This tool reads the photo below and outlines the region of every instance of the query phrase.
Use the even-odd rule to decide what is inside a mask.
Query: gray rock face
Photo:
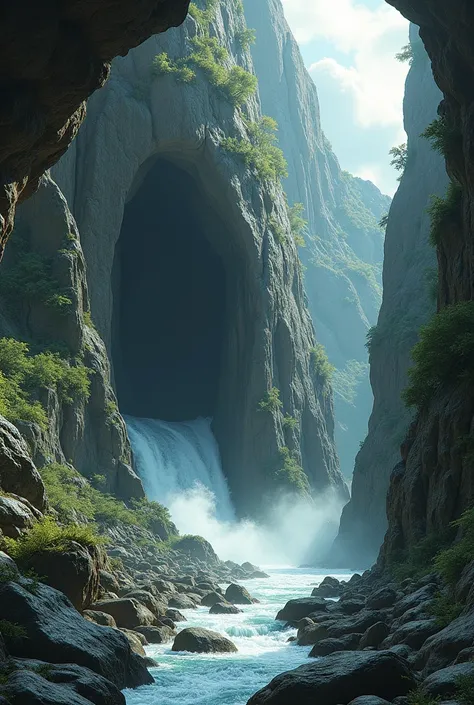
[[[444,668],[452,664],[461,650],[474,646],[474,613],[469,615],[460,617],[453,621],[446,627],[433,636],[426,640],[422,648],[417,655],[416,667],[423,669],[425,674],[430,674],[436,671]]]
[[[297,621],[306,617],[313,613],[323,613],[327,611],[327,603],[323,598],[312,597],[308,598],[298,598],[290,600],[285,605],[278,613],[276,617],[277,620],[288,621],[292,622]]]
[[[46,507],[45,489],[40,476],[29,454],[27,445],[15,426],[7,421],[4,417],[0,416],[0,488],[7,492],[19,495],[29,501],[33,506],[42,511]]]
[[[368,566],[375,560],[387,526],[386,499],[390,475],[400,458],[400,447],[412,417],[399,396],[407,383],[407,371],[411,364],[410,352],[417,339],[418,330],[435,310],[435,302],[429,287],[437,267],[435,253],[429,242],[430,218],[426,211],[432,194],[444,196],[448,182],[442,157],[432,149],[430,143],[419,135],[436,116],[441,95],[433,80],[429,59],[421,47],[407,77],[404,105],[405,128],[408,135],[408,163],[390,209],[385,242],[384,290],[382,305],[370,348],[371,382],[374,395],[374,405],[369,424],[369,433],[357,457],[352,486],[352,499],[343,511],[339,534],[330,558],[345,565]],[[412,27],[412,42],[420,41]]]
[[[200,653],[216,653],[237,652],[237,648],[232,641],[216,632],[210,630],[199,628],[187,628],[178,633],[173,643],[172,651],[184,651]]]
[[[390,652],[360,652],[334,653],[316,662],[279,675],[249,700],[247,705],[282,705],[286,703],[298,703],[298,705],[312,705],[316,702],[320,705],[338,705],[342,703],[348,703],[356,697],[364,695],[375,695],[390,701],[400,695],[404,695],[416,686],[416,680],[405,660]]]
[[[256,71],[260,78],[260,94],[263,111],[278,121],[280,143],[289,164],[289,175],[284,184],[290,203],[301,202],[305,207],[305,217],[308,221],[307,248],[300,253],[306,268],[305,283],[309,306],[320,339],[337,369],[334,379],[337,446],[344,474],[350,477],[359,443],[367,434],[367,421],[372,405],[365,340],[368,328],[375,323],[381,301],[381,275],[383,255],[383,232],[378,226],[379,219],[388,212],[390,201],[371,183],[342,172],[329,143],[322,132],[317,91],[313,81],[306,70],[298,47],[285,20],[280,0],[247,0],[244,4],[248,24],[256,29],[257,40],[251,49]]]

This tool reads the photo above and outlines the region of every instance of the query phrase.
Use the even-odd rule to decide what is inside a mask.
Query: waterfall
[[[235,518],[228,487],[222,470],[218,446],[211,429],[211,419],[204,418],[183,422],[170,422],[125,416],[126,422],[134,456],[136,469],[142,481],[148,498],[170,506],[177,497],[193,490],[205,490],[213,495],[215,506],[216,517],[221,521],[231,522]]]

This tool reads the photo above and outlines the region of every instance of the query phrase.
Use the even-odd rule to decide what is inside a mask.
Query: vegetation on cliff
[[[255,170],[257,177],[262,181],[278,181],[288,175],[287,164],[282,151],[277,145],[276,133],[278,129],[276,121],[267,116],[263,116],[257,121],[244,120],[247,133],[247,138],[225,137],[220,144],[227,152],[238,155],[244,161],[246,165]]]

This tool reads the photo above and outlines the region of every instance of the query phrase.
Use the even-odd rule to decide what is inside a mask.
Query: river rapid
[[[295,629],[284,629],[284,623],[275,621],[276,612],[290,599],[309,596],[314,586],[320,583],[327,574],[347,581],[352,575],[350,571],[328,572],[317,569],[280,567],[264,567],[270,578],[240,581],[260,603],[241,607],[242,613],[234,615],[210,615],[208,607],[182,611],[189,621],[178,623],[178,630],[186,627],[197,626],[214,630],[229,637],[238,648],[238,653],[217,655],[180,653],[171,652],[171,644],[146,646],[147,654],[156,660],[160,666],[150,670],[155,679],[154,684],[125,692],[127,705],[245,705],[250,696],[266,684],[277,674],[296,667],[306,662],[311,647],[298,646],[293,642],[288,642],[289,637],[297,635]]]

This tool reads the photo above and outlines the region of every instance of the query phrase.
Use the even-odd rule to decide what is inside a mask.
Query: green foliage
[[[428,212],[431,218],[430,242],[435,248],[440,244],[446,228],[452,223],[460,222],[463,192],[462,188],[458,183],[451,181],[448,187],[445,198],[437,196],[432,196],[430,205],[428,208]]]
[[[459,303],[446,307],[434,315],[430,322],[421,328],[419,341],[412,350],[413,367],[408,372],[409,384],[403,393],[403,398],[407,406],[420,408],[427,404],[438,390],[446,385],[473,379],[474,365],[474,301]]]
[[[283,481],[285,485],[293,488],[303,494],[309,494],[310,488],[308,479],[303,469],[299,464],[298,459],[295,453],[290,451],[285,445],[279,449],[279,466],[276,475],[278,480]]]
[[[154,76],[173,75],[176,80],[183,83],[189,83],[195,79],[196,75],[194,71],[184,62],[180,60],[176,62],[172,61],[166,52],[163,52],[155,56],[152,66],[152,71]]]
[[[460,615],[465,606],[460,603],[455,601],[451,593],[440,593],[442,592],[436,594],[432,605],[428,609],[429,613],[436,618],[437,624],[442,628],[444,628]]]
[[[96,330],[95,324],[94,323],[92,319],[91,312],[89,311],[84,311],[83,316],[84,324],[90,328]]]
[[[408,551],[403,551],[398,556],[393,556],[389,567],[392,574],[395,579],[400,582],[407,578],[420,579],[434,570],[434,559],[441,549],[449,543],[450,533],[446,531],[446,534],[433,533],[426,536],[416,543],[412,545]]]
[[[152,502],[145,499],[138,500],[133,503],[132,508],[127,507],[124,502],[110,495],[104,493],[92,485],[73,468],[56,463],[41,468],[40,473],[46,488],[50,504],[58,513],[61,520],[68,521],[75,511],[86,519],[108,526],[123,524],[131,526],[140,526],[153,532],[159,523],[170,530],[171,522],[168,510],[157,502]],[[95,475],[92,482],[100,487],[104,485],[106,479]]]
[[[8,554],[20,564],[27,563],[32,555],[42,551],[61,552],[66,550],[73,541],[85,546],[96,546],[103,543],[103,539],[97,535],[93,526],[84,524],[80,525],[72,524],[65,526],[59,526],[52,517],[46,516],[37,522],[25,533],[15,539],[4,537],[3,543]]]
[[[288,428],[292,430],[298,427],[299,423],[298,419],[286,413],[282,420],[282,423],[285,428]]]
[[[429,268],[425,271],[425,280],[427,287],[430,300],[433,304],[437,302],[439,285],[438,267],[433,267]]]
[[[368,377],[369,365],[366,363],[362,363],[355,360],[348,360],[344,369],[334,369],[332,381],[335,394],[342,398],[348,404],[354,405],[357,398],[357,389],[363,380]]]
[[[380,228],[376,217],[363,202],[364,200],[361,193],[358,179],[354,177],[347,171],[342,171],[342,180],[346,187],[342,194],[342,200],[338,208],[339,221],[344,229],[349,231],[355,229],[366,233],[369,232],[373,233],[378,231]]]
[[[297,246],[304,247],[306,244],[303,235],[307,225],[307,221],[302,216],[305,209],[303,203],[294,203],[293,205],[288,207],[288,216],[290,223],[290,227],[293,238]]]
[[[13,623],[7,620],[2,619],[0,622],[0,633],[4,638],[9,639],[20,639],[27,638],[27,633],[24,627],[16,623]]]
[[[58,281],[52,276],[52,260],[35,253],[23,251],[23,242],[19,239],[18,244],[16,262],[9,268],[2,272],[0,280],[0,295],[4,296],[11,307],[15,308],[23,302],[28,304],[41,303],[62,313],[66,313],[72,309],[72,300],[60,289]]]
[[[388,224],[389,215],[388,213],[383,215],[379,222],[379,227],[382,229],[386,229],[386,228]]]
[[[246,103],[251,96],[255,94],[258,84],[258,80],[256,76],[239,66],[233,66],[227,74],[226,80],[221,87],[229,100],[236,108]]]
[[[256,29],[246,28],[237,32],[235,36],[237,40],[244,49],[246,49],[251,45],[255,43],[256,39]]]
[[[456,683],[455,699],[462,705],[472,705],[474,702],[474,677],[469,675],[462,675],[457,678]]]
[[[330,363],[325,349],[323,345],[317,342],[316,345],[310,349],[310,366],[312,373],[316,375],[323,383],[326,386],[330,384],[334,372],[334,368]]]
[[[263,399],[259,403],[259,409],[273,413],[280,410],[283,405],[282,401],[280,399],[280,391],[277,387],[273,387],[268,391],[267,391]]]
[[[278,222],[276,218],[272,216],[269,219],[269,224],[272,231],[277,241],[281,244],[285,244],[286,240],[286,235],[285,230],[282,225]]]
[[[202,8],[195,2],[191,2],[189,9],[189,13],[205,33],[207,33],[209,29],[209,24],[214,20],[217,8],[219,4],[219,0],[202,0]]]
[[[440,702],[440,698],[438,697],[435,698],[426,694],[421,685],[415,690],[411,691],[407,696],[408,705],[436,705]]]
[[[431,142],[433,149],[445,157],[454,149],[461,146],[461,135],[453,126],[449,125],[444,117],[439,117],[429,124],[428,126],[421,135],[423,137],[427,139]]]
[[[62,402],[70,404],[75,400],[87,400],[89,396],[90,380],[89,381],[90,370],[81,363],[72,364],[57,353],[47,352],[31,355],[27,344],[11,338],[0,338],[0,411],[7,419],[30,421],[37,423],[44,428],[48,425],[45,411],[41,405],[34,397],[38,390],[47,388],[54,389]]]
[[[288,175],[287,164],[282,151],[277,145],[276,132],[278,128],[276,121],[267,116],[263,116],[256,122],[246,121],[248,138],[243,139],[228,137],[222,140],[221,145],[226,151],[240,156],[247,166],[255,170],[258,178],[262,181],[277,181]]]
[[[448,587],[454,588],[464,569],[470,562],[474,560],[474,507],[464,513],[458,521],[454,522],[453,526],[461,530],[461,538],[446,549],[442,551],[436,556],[435,563],[435,567],[442,577]]]
[[[390,165],[395,167],[396,170],[403,172],[407,166],[408,156],[407,146],[406,142],[394,147],[388,152],[392,157]],[[401,176],[397,179],[400,180]]]
[[[400,52],[395,55],[396,59],[401,62],[407,62],[411,65],[414,59],[414,54],[413,47],[411,43],[403,46]]]

